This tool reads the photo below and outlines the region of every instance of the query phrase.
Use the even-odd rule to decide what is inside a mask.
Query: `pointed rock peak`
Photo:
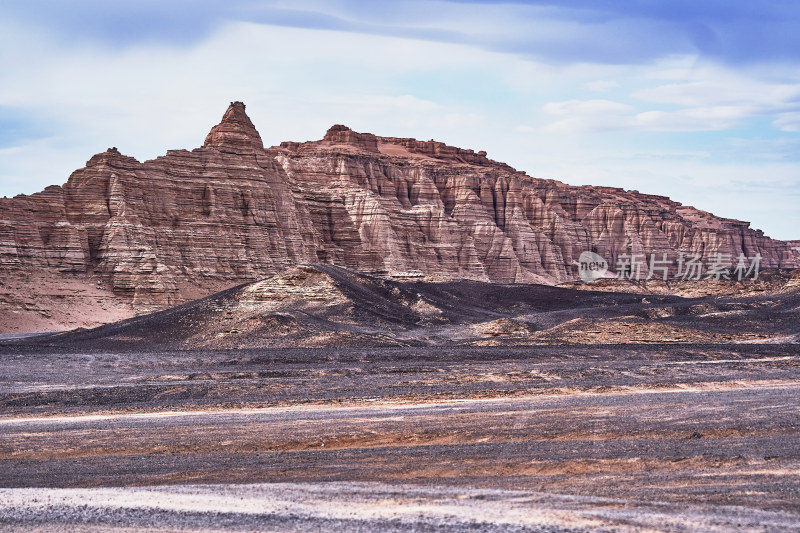
[[[245,112],[245,104],[238,101],[231,103],[224,115],[221,122],[212,128],[205,140],[204,147],[213,147],[222,151],[245,152],[264,149],[260,135]]]

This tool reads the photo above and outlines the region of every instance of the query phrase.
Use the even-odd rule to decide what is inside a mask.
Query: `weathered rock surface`
[[[211,129],[204,142],[204,147],[213,147],[223,152],[242,153],[252,153],[263,149],[263,143],[260,136],[255,127],[245,112],[245,105],[241,102],[232,102],[223,117],[222,121]]]
[[[799,245],[770,239],[744,222],[720,218],[662,197],[604,187],[574,187],[556,181],[534,178],[487,158],[485,153],[451,147],[439,142],[377,136],[334,125],[320,142],[285,143],[267,150],[240,102],[233,102],[200,149],[168,151],[165,156],[141,163],[113,148],[88,160],[87,166],[73,173],[65,185],[48,187],[40,193],[0,200],[0,279],[46,277],[54,287],[74,278],[99,287],[137,313],[167,307],[246,281],[261,279],[299,263],[328,263],[379,276],[429,276],[503,282],[535,282],[555,284],[577,278],[577,259],[582,251],[595,250],[613,266],[622,254],[666,254],[673,261],[679,253],[699,255],[708,262],[718,253],[763,257],[761,267],[800,268]],[[10,283],[3,283],[0,293],[10,291]]]

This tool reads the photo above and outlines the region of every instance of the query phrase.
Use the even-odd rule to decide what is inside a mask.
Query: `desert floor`
[[[69,531],[79,525],[84,531],[333,531],[800,531],[800,344],[543,346],[539,347],[453,347],[239,350],[155,352],[63,349],[6,343],[0,347],[0,527],[10,531]]]

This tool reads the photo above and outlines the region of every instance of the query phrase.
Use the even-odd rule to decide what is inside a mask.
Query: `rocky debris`
[[[680,254],[700,255],[706,263],[718,254],[762,256],[761,268],[799,268],[800,254],[797,244],[772,240],[742,221],[720,218],[662,197],[605,187],[575,187],[551,180],[534,178],[488,158],[485,153],[465,150],[437,142],[362,134],[340,125],[333,126],[320,142],[286,143],[266,150],[241,101],[233,102],[200,149],[168,151],[165,156],[142,163],[113,149],[94,156],[62,186],[52,186],[37,194],[0,200],[0,275],[6,280],[35,272],[49,277],[56,286],[73,277],[108,288],[118,300],[138,313],[165,308],[244,282],[262,279],[299,263],[325,263],[388,278],[414,274],[430,279],[468,279],[508,283],[562,283],[577,279],[578,256],[590,249],[606,258],[612,268],[626,255],[667,257],[674,262]]]
[[[494,337],[507,336],[520,336],[525,337],[529,335],[531,326],[523,321],[507,318],[501,318],[501,319],[479,324],[473,327],[473,331],[482,336]]]

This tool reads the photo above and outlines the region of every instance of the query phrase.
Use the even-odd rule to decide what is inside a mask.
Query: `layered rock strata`
[[[557,181],[535,178],[487,158],[485,153],[451,147],[442,143],[357,133],[342,125],[333,126],[321,141],[283,144],[266,150],[242,103],[234,101],[199,149],[170,151],[155,160],[140,162],[112,148],[91,158],[85,167],[73,173],[65,185],[48,187],[40,193],[0,200],[0,274],[5,278],[46,275],[56,286],[65,279],[78,279],[95,284],[139,312],[170,306],[241,282],[263,278],[298,263],[328,263],[379,276],[415,276],[556,284],[576,278],[578,256],[587,249],[601,254],[613,266],[622,256],[655,254],[675,260],[680,253],[698,255],[710,262],[716,253],[762,257],[761,267],[800,268],[799,246],[771,239],[745,222],[720,218],[662,197],[605,187],[573,187]]]

